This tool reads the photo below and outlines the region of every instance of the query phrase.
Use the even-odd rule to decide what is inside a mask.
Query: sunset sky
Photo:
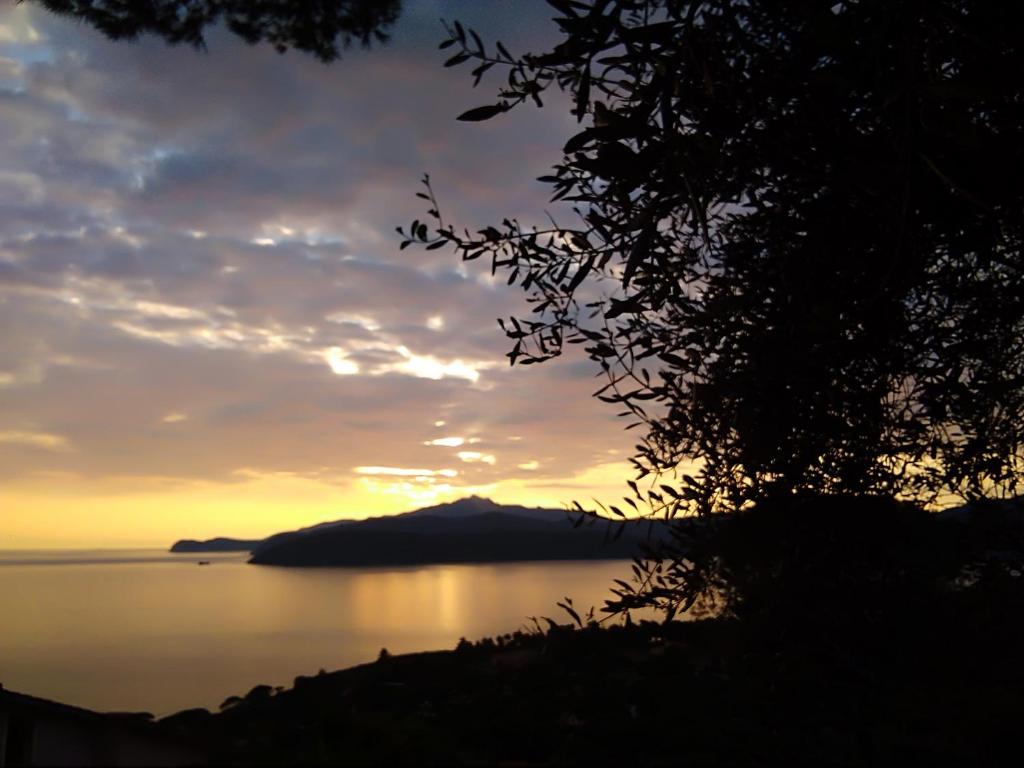
[[[481,125],[455,122],[456,114],[493,100],[498,74],[473,91],[466,69],[443,69],[441,18],[457,19],[515,51],[536,49],[553,40],[549,9],[539,1],[433,2],[408,0],[388,43],[327,66],[306,55],[250,46],[215,32],[205,53],[153,39],[115,44],[88,27],[4,0],[0,16],[0,548],[164,546],[181,537],[260,536],[326,520],[397,512],[474,493],[505,502],[551,505],[622,495],[635,435],[591,394],[601,383],[578,347],[546,365],[509,369],[497,317],[526,312],[521,291],[492,280],[488,264],[462,265],[451,251],[399,250],[395,227],[425,213],[417,182],[428,171],[448,219],[475,229],[511,217],[540,222],[546,209],[569,220],[571,213],[547,204],[548,190],[533,179],[546,173],[576,122],[561,104],[525,109]]]

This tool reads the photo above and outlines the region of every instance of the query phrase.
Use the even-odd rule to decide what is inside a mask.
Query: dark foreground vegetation
[[[719,546],[721,571],[733,585],[716,615],[687,622],[641,622],[602,628],[582,621],[563,625],[542,620],[537,629],[460,645],[454,650],[391,657],[383,650],[377,663],[301,678],[287,691],[259,685],[245,696],[228,698],[219,714],[191,709],[159,722],[168,734],[199,746],[217,764],[593,764],[784,765],[990,764],[1017,762],[1019,716],[1024,699],[1024,667],[1019,662],[1024,632],[1024,592],[1020,579],[1021,514],[1011,506],[991,507],[944,519],[882,502],[859,501],[857,517],[835,503],[787,511],[784,523],[777,509],[742,518]],[[761,543],[757,574],[729,563],[749,563],[748,544]],[[885,520],[885,538],[874,524]]]
[[[550,0],[561,41],[545,52],[514,53],[454,21],[448,28],[446,67],[469,65],[474,82],[502,76],[486,103],[459,115],[466,122],[499,119],[513,109],[542,107],[553,90],[568,94],[577,127],[544,182],[560,203],[543,227],[505,217],[498,226],[455,226],[425,177],[423,218],[400,228],[402,247],[450,248],[464,260],[482,262],[524,290],[530,311],[503,321],[512,364],[542,363],[579,344],[604,378],[597,395],[640,428],[630,495],[606,511],[626,518],[625,504],[657,521],[696,515],[701,526],[636,564],[636,584],[619,583],[611,610],[623,620],[641,608],[671,617],[705,609],[705,620],[604,630],[559,628],[440,654],[409,656],[303,681],[287,692],[260,686],[216,715],[185,712],[163,722],[164,729],[203,744],[216,761],[232,763],[634,763],[835,765],[1020,763],[1023,517],[1011,501],[1024,490],[1024,206],[1021,91],[1023,4],[954,0],[809,3],[753,0]],[[228,25],[244,36],[333,57],[336,26],[320,37],[251,29],[282,10],[272,3],[267,16]],[[46,3],[123,38],[136,28],[103,5]],[[974,503],[960,522],[929,515],[897,498],[935,506],[956,498]],[[140,26],[175,41],[195,39],[144,18]]]

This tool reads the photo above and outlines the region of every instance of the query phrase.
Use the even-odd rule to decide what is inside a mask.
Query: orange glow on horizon
[[[50,475],[7,485],[0,500],[0,549],[168,547],[181,538],[205,539],[220,536],[255,539],[328,521],[395,514],[472,495],[486,496],[499,503],[560,508],[576,500],[589,507],[593,498],[614,502],[626,492],[625,480],[631,476],[631,468],[624,461],[592,467],[574,477],[500,480],[484,486],[418,485],[402,478],[356,477],[343,481],[329,481],[280,473],[248,473],[238,482],[180,481],[152,478],[88,481],[72,476]]]

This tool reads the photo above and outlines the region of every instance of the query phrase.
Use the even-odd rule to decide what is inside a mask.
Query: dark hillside
[[[637,553],[647,530],[646,524],[632,524],[615,540],[613,524],[599,524],[575,529],[566,516],[549,522],[498,512],[490,512],[459,518],[427,515],[372,519],[341,527],[333,527],[300,535],[279,537],[266,542],[254,552],[251,562],[264,565],[327,566],[409,565],[413,564],[628,558]]]

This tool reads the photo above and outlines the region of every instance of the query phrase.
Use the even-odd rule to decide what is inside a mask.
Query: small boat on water
[[[198,565],[202,566],[206,566],[211,565],[211,561],[207,560],[200,560],[202,561],[198,561]]]

